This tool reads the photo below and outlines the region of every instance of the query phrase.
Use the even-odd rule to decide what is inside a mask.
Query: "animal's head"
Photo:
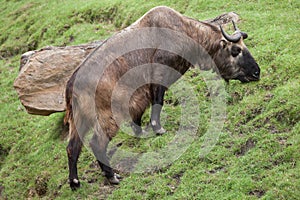
[[[227,81],[231,79],[239,80],[242,82],[258,81],[260,78],[260,69],[258,65],[253,57],[242,40],[246,39],[248,37],[246,33],[240,31],[236,26],[234,22],[233,23],[236,32],[232,35],[227,34],[220,25],[220,29],[222,34],[222,38],[219,42],[219,46],[218,51],[214,58],[215,63],[221,76]]]

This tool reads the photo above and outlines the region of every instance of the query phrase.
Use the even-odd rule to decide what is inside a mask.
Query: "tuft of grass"
[[[300,195],[300,176],[299,155],[300,144],[299,101],[300,82],[299,37],[300,1],[239,1],[184,1],[166,0],[142,1],[130,0],[125,2],[119,0],[105,1],[51,1],[46,3],[40,0],[32,1],[28,0],[16,1],[3,0],[0,6],[1,11],[0,26],[0,88],[0,198],[7,199],[55,199],[231,199],[298,199]],[[13,83],[18,74],[20,54],[49,45],[63,46],[89,42],[106,38],[132,23],[153,7],[159,5],[167,5],[188,16],[198,19],[208,19],[225,12],[233,11],[240,14],[242,21],[239,25],[240,29],[248,33],[250,38],[244,41],[261,67],[261,81],[244,85],[234,80],[226,87],[226,120],[216,146],[205,156],[199,156],[204,141],[204,137],[209,127],[212,103],[209,97],[209,90],[200,71],[193,69],[187,72],[184,77],[197,93],[199,105],[199,125],[196,138],[183,154],[173,162],[159,169],[143,173],[122,173],[124,178],[119,186],[111,186],[104,180],[94,158],[88,150],[84,147],[78,165],[82,187],[76,193],[70,190],[67,182],[68,170],[65,148],[67,144],[67,128],[63,126],[63,113],[52,114],[48,117],[29,115],[22,106],[13,87]],[[173,139],[178,129],[182,109],[175,94],[169,91],[166,95],[162,118],[168,133],[160,137],[134,138],[127,133],[132,130],[125,127],[113,141],[114,145],[122,143],[121,148],[138,153],[161,150]],[[149,121],[149,110],[143,118],[144,125]]]

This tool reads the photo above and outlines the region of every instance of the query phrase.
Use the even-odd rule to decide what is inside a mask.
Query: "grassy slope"
[[[11,199],[32,197],[57,198],[85,198],[96,199],[108,197],[112,199],[128,198],[135,199],[167,198],[172,199],[194,198],[203,199],[255,199],[260,197],[266,199],[297,199],[300,195],[300,174],[299,155],[300,143],[299,102],[300,80],[299,39],[300,6],[299,1],[282,2],[278,1],[238,1],[211,2],[199,1],[121,1],[117,0],[111,1],[51,1],[47,4],[40,0],[8,1],[0,0],[1,17],[0,22],[0,113],[0,189],[4,198]],[[186,153],[170,166],[154,173],[138,174],[124,174],[125,178],[120,186],[115,187],[104,185],[104,180],[93,164],[94,158],[85,149],[80,157],[79,169],[83,185],[77,192],[70,192],[67,182],[67,161],[65,153],[66,140],[62,124],[63,112],[46,117],[28,115],[22,107],[12,86],[17,73],[21,53],[49,45],[72,45],[102,39],[133,22],[149,9],[157,5],[167,5],[191,17],[202,19],[211,18],[223,12],[234,11],[240,13],[243,21],[240,27],[250,35],[246,43],[262,68],[262,79],[259,83],[243,84],[232,82],[226,89],[228,93],[227,117],[224,129],[216,146],[206,157],[200,159],[198,155],[201,139],[193,143]],[[188,72],[186,76],[199,92],[200,108],[203,113],[199,130],[199,136],[205,132],[209,115],[209,99],[205,97],[206,89],[200,78],[192,76],[194,72]],[[172,103],[167,103],[165,111],[172,117],[165,126],[170,131],[169,135],[162,136],[162,141],[167,141],[176,128],[176,122],[178,113]],[[138,143],[137,151],[143,148],[143,141],[128,139],[129,143]],[[168,102],[172,102],[172,95],[167,95]]]

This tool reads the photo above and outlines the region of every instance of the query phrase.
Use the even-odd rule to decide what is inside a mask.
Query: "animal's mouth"
[[[235,79],[236,79],[242,82],[243,83],[247,83],[253,81],[259,81],[260,79],[260,78],[259,74],[255,73],[254,74],[248,75],[241,75],[236,77]]]

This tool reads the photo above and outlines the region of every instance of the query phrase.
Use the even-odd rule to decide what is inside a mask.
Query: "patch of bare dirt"
[[[259,197],[257,198],[261,198],[265,193],[265,191],[261,190],[252,190],[254,191],[250,191],[249,194],[249,195]]]
[[[35,184],[34,187],[30,188],[28,191],[28,199],[34,198],[37,197],[43,197],[47,194],[48,190],[48,183],[50,176],[47,172],[43,172],[41,175],[37,176],[35,180]]]
[[[251,138],[249,138],[246,142],[246,143],[241,146],[239,150],[240,151],[238,151],[234,154],[238,157],[243,156],[251,149],[255,147],[256,143],[256,141]]]
[[[168,185],[168,186],[170,189],[169,195],[172,195],[176,190],[180,184],[181,182],[181,178],[184,174],[184,171],[179,171],[179,172],[171,176],[171,177],[173,181],[169,184]]]

